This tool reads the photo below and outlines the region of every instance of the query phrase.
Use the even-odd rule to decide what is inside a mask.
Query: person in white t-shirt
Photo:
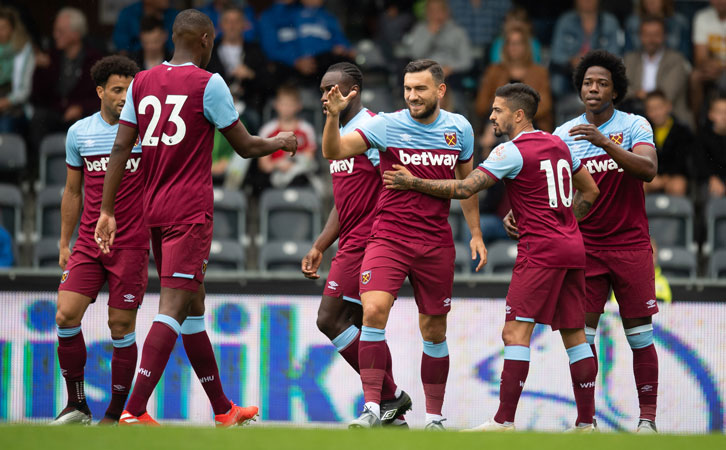
[[[726,0],[710,0],[711,6],[700,11],[695,15],[693,25],[694,61],[694,69],[691,79],[691,90],[692,108],[697,122],[706,115],[702,111],[705,98],[710,97],[713,92],[726,90]]]

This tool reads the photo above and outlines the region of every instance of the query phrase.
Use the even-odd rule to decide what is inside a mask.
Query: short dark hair
[[[124,77],[134,77],[140,70],[136,63],[127,57],[120,55],[113,55],[102,58],[93,65],[91,69],[91,76],[97,86],[105,87],[106,84],[111,75],[118,75]]]
[[[141,18],[140,25],[140,31],[141,33],[153,31],[157,29],[162,29],[160,30],[166,31],[163,21],[157,17],[149,15],[147,15]]]
[[[645,100],[647,103],[647,101],[652,99],[657,98],[661,99],[665,101],[670,101],[665,92],[660,89],[656,89],[646,94]]]
[[[726,102],[726,93],[720,92],[710,100],[709,105],[709,109],[713,108],[716,103],[718,102],[722,102],[722,101]]]
[[[195,9],[185,9],[178,13],[174,21],[172,29],[173,33],[184,33],[188,32],[201,33],[205,32],[208,27],[213,28],[213,24],[210,18],[205,14]]]
[[[540,96],[538,92],[529,85],[522,83],[510,83],[496,88],[495,97],[505,98],[512,111],[522,109],[527,119],[532,121],[536,113],[540,100]]]
[[[439,63],[430,59],[420,59],[409,62],[404,69],[404,74],[421,72],[427,70],[432,74],[434,81],[438,84],[444,83],[445,79],[443,69]]]
[[[349,77],[352,81],[352,85],[358,85],[360,92],[363,88],[363,76],[361,71],[356,65],[349,62],[341,62],[331,65],[327,70],[327,72],[339,72],[344,74]]]
[[[628,85],[628,80],[625,65],[621,58],[604,50],[595,50],[589,52],[581,58],[573,73],[573,82],[579,96],[581,97],[581,91],[586,71],[591,67],[596,66],[602,67],[610,72],[616,97],[614,100],[615,105],[624,99],[627,93]]]
[[[300,90],[297,85],[290,83],[284,83],[278,87],[276,92],[276,96],[286,95],[295,98],[299,103],[301,100],[301,95]]]
[[[666,30],[666,23],[664,19],[658,16],[650,15],[648,15],[642,18],[641,17],[640,26],[640,30],[646,24],[653,23],[657,23],[661,25],[661,26],[664,31]]]

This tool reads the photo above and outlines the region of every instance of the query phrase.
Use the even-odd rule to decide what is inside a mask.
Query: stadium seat
[[[208,270],[244,270],[245,266],[245,255],[243,247],[241,243],[234,239],[230,239],[218,240],[214,239],[211,244],[208,266]]]
[[[39,179],[36,185],[36,190],[40,190],[47,186],[65,185],[66,179],[66,156],[65,145],[66,133],[56,133],[47,136],[43,139],[40,146],[39,169]]]
[[[468,227],[460,205],[460,200],[451,200],[450,209],[448,220],[451,227],[454,243],[468,243],[469,239]]]
[[[61,230],[61,204],[64,186],[48,186],[38,193],[36,201],[36,237],[41,239],[44,238],[50,238],[59,239]]]
[[[455,274],[471,274],[471,263],[472,265],[470,249],[468,245],[461,243],[456,243],[455,246],[456,255],[455,262]]]
[[[676,247],[693,249],[693,204],[688,198],[663,195],[650,195],[645,198],[646,211],[648,218],[651,237],[655,239],[658,246],[669,247]]]
[[[0,184],[0,223],[10,234],[14,244],[25,242],[25,237],[22,231],[21,217],[22,217],[23,198],[21,190],[17,187],[13,185],[12,184]]]
[[[710,277],[715,279],[722,278],[726,278],[726,249],[720,249],[722,250],[717,250],[711,255],[709,265],[709,273]]]
[[[41,239],[35,244],[33,262],[34,267],[39,268],[58,268],[59,254],[59,237],[48,237]]]
[[[391,70],[389,61],[388,61],[378,45],[373,40],[367,39],[362,39],[355,45],[356,55],[356,62],[359,67],[366,72],[375,71],[382,71],[386,72]],[[363,104],[367,106],[365,102]]]
[[[706,216],[708,235],[705,251],[707,253],[726,249],[726,198],[713,198],[708,201],[706,209]]]
[[[261,238],[259,243],[278,241],[314,241],[320,232],[321,224],[320,201],[318,196],[312,190],[304,189],[268,189],[262,193],[260,201],[260,226]]]
[[[391,112],[395,110],[394,102],[392,98],[391,89],[388,85],[381,85],[375,86],[366,86],[361,94],[361,99],[362,105],[366,107],[371,111],[375,113],[386,112]]]
[[[241,244],[246,245],[246,214],[247,206],[245,197],[240,191],[220,189],[214,189],[214,228],[213,233],[214,239],[225,240],[233,239]]]
[[[487,263],[484,270],[488,273],[497,274],[511,273],[517,257],[517,243],[506,241],[499,241],[491,244],[487,249]]]
[[[260,270],[264,272],[300,272],[301,261],[312,245],[312,241],[278,241],[276,242],[270,242],[263,245],[260,250],[259,263]]]
[[[25,142],[21,136],[13,133],[2,133],[0,136],[0,173],[4,180],[14,180],[14,184],[20,184],[27,164],[27,158]]]
[[[694,253],[687,249],[679,247],[667,247],[659,246],[657,254],[657,264],[661,267],[663,275],[667,277],[695,277],[697,269],[697,261]]]

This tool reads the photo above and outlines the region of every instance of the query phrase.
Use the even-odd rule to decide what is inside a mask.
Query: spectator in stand
[[[273,65],[274,85],[280,85],[286,83],[292,78],[298,77],[299,73],[312,73],[313,69],[304,59],[300,59],[299,44],[299,39],[296,22],[299,7],[294,0],[279,0],[260,15],[258,22],[258,31],[261,45],[266,57]]]
[[[488,119],[497,88],[508,83],[521,82],[533,87],[540,95],[541,99],[534,120],[535,126],[539,129],[550,132],[554,131],[554,123],[552,107],[552,100],[547,69],[534,63],[531,50],[530,36],[526,27],[518,23],[509,25],[505,31],[505,40],[502,57],[502,62],[488,67],[480,83],[478,92],[475,102],[475,110],[480,119],[484,121]]]
[[[572,72],[582,56],[591,50],[602,49],[621,56],[621,45],[619,37],[621,32],[617,19],[612,14],[600,11],[599,0],[574,0],[574,9],[562,15],[556,23],[551,49],[551,59],[552,91],[555,97],[559,98],[564,95],[574,93],[572,82]]]
[[[272,137],[283,131],[293,131],[298,141],[298,149],[294,158],[290,158],[281,150],[270,155],[258,159],[258,166],[261,172],[269,175],[270,184],[276,188],[284,188],[288,186],[305,186],[313,184],[312,178],[317,167],[315,159],[316,141],[314,129],[312,125],[297,117],[302,108],[299,89],[289,85],[283,85],[278,89],[274,104],[274,108],[277,114],[276,118],[262,126],[259,133],[260,137],[267,138]]]
[[[449,7],[446,0],[426,0],[425,20],[420,21],[404,39],[410,59],[419,59],[428,58],[436,61],[442,66],[445,77],[457,74],[464,74],[472,68],[473,60],[469,38],[465,30],[458,25],[451,19]]]
[[[33,112],[29,127],[30,131],[28,135],[30,143],[29,167],[35,167],[37,160],[32,159],[37,156],[42,138],[53,132],[64,132],[78,119],[92,114],[98,110],[98,96],[92,87],[95,86],[90,74],[91,66],[103,56],[83,41],[88,28],[84,14],[76,8],[66,7],[58,12],[54,24],[53,33],[55,48],[50,54],[41,53],[36,56],[36,68],[33,78],[31,100]]]
[[[403,38],[413,25],[415,21],[412,11],[414,0],[384,0],[383,8],[372,23],[376,24],[370,34],[376,37],[376,41],[385,58],[391,61],[395,59],[396,48],[402,42]],[[395,72],[395,68],[390,68],[390,72]]]
[[[485,49],[489,46],[498,34],[505,16],[512,6],[511,0],[449,0],[451,15],[459,26],[461,26],[467,33],[471,45]]]
[[[687,18],[675,11],[674,0],[640,0],[636,13],[631,14],[626,20],[625,25],[625,52],[637,51],[642,49],[640,36],[642,31],[641,26],[641,21],[647,17],[656,17],[664,20],[665,34],[665,45],[669,48],[680,52],[686,59],[690,59],[692,49],[690,31],[690,24]]]
[[[141,50],[140,31],[142,18],[148,16],[153,16],[163,21],[168,37],[166,43],[166,47],[168,51],[173,51],[172,32],[172,28],[174,20],[178,12],[169,6],[169,0],[142,0],[128,6],[120,11],[113,33],[113,43],[117,51],[128,54],[132,54]]]
[[[494,41],[489,52],[489,64],[496,64],[502,61],[502,55],[505,38],[505,30],[514,25],[519,25],[525,27],[530,37],[529,41],[533,60],[535,64],[541,64],[541,43],[533,36],[532,23],[530,22],[526,9],[517,7],[508,12],[504,20],[504,24],[502,28],[502,33]]]
[[[227,9],[233,6],[233,0],[213,0],[205,5],[197,9],[206,15],[210,18],[214,26],[216,35],[219,35],[222,31],[219,24],[222,13]]]
[[[132,58],[142,70],[150,69],[168,60],[171,56],[170,52],[166,48],[167,32],[162,21],[154,16],[146,16],[141,20],[140,33],[141,50],[131,55]]]
[[[699,164],[697,170],[701,179],[707,181],[709,194],[713,197],[726,197],[726,96],[722,95],[712,99],[708,113],[708,118],[711,123],[699,134],[698,139],[700,146]]]
[[[0,8],[0,133],[18,132],[25,124],[25,107],[30,94],[35,61],[32,45],[17,12],[11,8]]]
[[[665,23],[661,17],[649,16],[641,20],[639,41],[642,42],[642,50],[629,52],[624,59],[630,84],[629,92],[621,108],[632,113],[643,114],[644,110],[644,101],[648,93],[658,90],[663,91],[673,106],[673,115],[688,126],[692,126],[692,114],[688,108],[687,97],[690,66],[684,56],[676,50],[666,47]]]
[[[700,11],[695,15],[693,25],[694,63],[694,68],[691,79],[691,108],[695,115],[696,123],[700,125],[703,114],[702,109],[707,102],[703,101],[714,97],[720,92],[726,92],[726,0],[711,0],[711,6]]]
[[[219,73],[228,85],[235,99],[239,101],[238,108],[242,110],[243,121],[246,126],[255,130],[259,128],[262,109],[273,87],[267,61],[259,44],[247,41],[244,36],[244,31],[246,27],[246,17],[239,8],[230,7],[223,12],[220,19],[221,32],[215,44],[207,70],[214,73]]]
[[[498,183],[493,186],[479,193],[480,226],[482,231],[482,239],[486,245],[494,241],[508,238],[503,226],[502,219],[507,213],[511,207],[510,206],[504,183]],[[480,150],[481,160],[475,161],[477,165],[488,158],[492,150],[498,145],[504,142],[504,139],[496,137],[494,131],[491,121],[486,121],[483,126],[482,132],[478,140]]]
[[[689,128],[680,122],[672,113],[673,108],[671,102],[663,91],[656,89],[645,96],[645,116],[653,127],[653,133],[658,159],[658,171],[656,176],[650,183],[644,183],[644,189],[647,194],[660,192],[676,196],[683,196],[687,194],[689,177],[691,179],[695,144],[695,139]]]

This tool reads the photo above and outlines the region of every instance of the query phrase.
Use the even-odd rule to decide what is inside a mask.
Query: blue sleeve
[[[371,148],[365,153],[371,163],[374,167],[378,167],[380,163],[380,155],[378,150],[374,148]]]
[[[79,149],[78,150],[76,135],[76,127],[71,127],[68,132],[66,136],[66,140],[65,144],[66,150],[66,161],[67,165],[74,167],[82,167],[83,164]]]
[[[479,167],[485,169],[500,180],[504,178],[514,179],[522,169],[523,161],[521,154],[516,146],[509,141],[499,146],[492,150],[487,160],[481,163]]]
[[[644,118],[640,116],[635,116],[636,118],[631,127],[632,147],[634,147],[638,144],[647,144],[655,148],[652,128],[649,122]]]
[[[581,162],[579,158],[570,150],[570,152],[572,163],[572,173],[574,174],[580,168],[581,164]]]
[[[331,31],[332,37],[332,45],[335,46],[340,45],[350,49],[350,43],[342,31],[339,21],[331,14],[328,14],[328,26]]]
[[[463,132],[462,139],[462,150],[461,150],[458,158],[460,162],[466,162],[470,160],[473,156],[474,144],[474,136],[473,129],[470,123],[467,121]]]
[[[133,99],[133,93],[132,95],[133,87],[133,79],[128,87],[127,92],[125,103],[119,118],[121,120],[136,125],[138,124]]]
[[[387,138],[387,127],[386,120],[382,114],[379,114],[359,126],[356,130],[360,132],[369,148],[375,148],[381,151],[386,151],[387,145],[386,146]]]
[[[235,108],[233,99],[230,90],[220,75],[215,73],[210,78],[204,92],[203,101],[204,116],[217,128],[221,130],[235,123],[239,119],[239,114]]]

